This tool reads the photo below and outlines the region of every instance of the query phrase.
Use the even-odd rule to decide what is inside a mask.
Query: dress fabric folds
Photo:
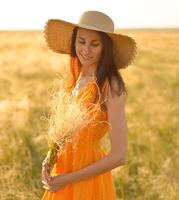
[[[73,139],[73,146],[70,142],[65,146],[65,150],[62,152],[58,152],[56,162],[52,171],[54,174],[69,173],[80,169],[102,158],[106,155],[104,151],[101,146],[101,140],[109,130],[109,124],[105,122],[108,121],[107,111],[100,110],[96,115],[94,122],[80,131],[77,138]],[[117,200],[115,188],[111,170],[107,172],[97,176],[68,185],[56,192],[45,191],[41,200]],[[98,89],[96,85],[96,81],[91,81],[81,90],[75,98],[79,99],[83,96],[85,100],[84,102],[86,105],[95,101]],[[104,91],[105,87],[109,84],[107,79],[106,79],[102,88],[102,92]],[[74,146],[74,141],[75,143],[75,149]]]

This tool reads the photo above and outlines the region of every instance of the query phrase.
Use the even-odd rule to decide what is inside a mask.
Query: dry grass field
[[[175,200],[179,199],[179,195],[177,188],[179,185],[179,144],[179,39],[179,30],[124,30],[120,32],[126,34],[136,39],[138,46],[138,53],[135,62],[127,68],[121,71],[128,90],[128,95],[126,103],[126,113],[129,131],[128,154],[126,165],[112,170],[115,182],[117,195],[119,200]],[[46,46],[42,32],[0,32],[0,178],[0,200],[40,200],[44,192],[41,182],[41,164],[47,151],[47,142],[45,138],[47,126],[42,116],[47,116],[49,112],[49,106],[48,99],[56,79],[60,76],[64,77],[68,76],[68,57],[51,52]],[[102,144],[107,152],[109,149],[109,140],[107,134],[103,139]]]

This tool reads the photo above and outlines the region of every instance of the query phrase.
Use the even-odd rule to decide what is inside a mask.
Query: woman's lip
[[[84,59],[88,60],[92,58],[93,57],[86,57],[81,54],[80,54]]]

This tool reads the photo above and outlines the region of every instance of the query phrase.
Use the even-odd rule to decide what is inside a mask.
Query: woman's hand
[[[48,157],[46,157],[43,162],[42,165],[42,183],[45,183],[43,182],[47,183],[51,180],[52,176],[51,178],[50,172],[52,167],[48,164]]]
[[[64,187],[68,184],[68,178],[67,180],[68,174],[69,173],[64,173],[62,174],[56,175],[52,177],[51,176],[50,182],[49,180],[47,184],[47,182],[43,182],[44,186],[43,187],[50,192],[55,192]]]

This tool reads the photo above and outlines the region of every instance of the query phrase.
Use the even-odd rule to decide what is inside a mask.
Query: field
[[[128,158],[125,166],[119,167],[112,171],[115,182],[118,200],[174,200],[179,199],[179,192],[176,190],[179,185],[179,158],[179,116],[179,30],[123,30],[121,33],[127,34],[136,39],[138,46],[138,53],[135,62],[127,68],[121,71],[128,90],[128,95],[126,103],[126,113],[129,131],[128,152]],[[68,68],[68,57],[51,52],[46,46],[42,32],[12,32],[0,32],[0,146],[0,200],[40,200],[44,192],[41,182],[41,164],[47,151],[47,145],[46,136],[47,124],[42,118],[48,115],[49,109],[48,99],[56,79],[60,76],[66,77],[69,73]],[[106,151],[109,151],[109,140],[107,134],[102,142]]]

